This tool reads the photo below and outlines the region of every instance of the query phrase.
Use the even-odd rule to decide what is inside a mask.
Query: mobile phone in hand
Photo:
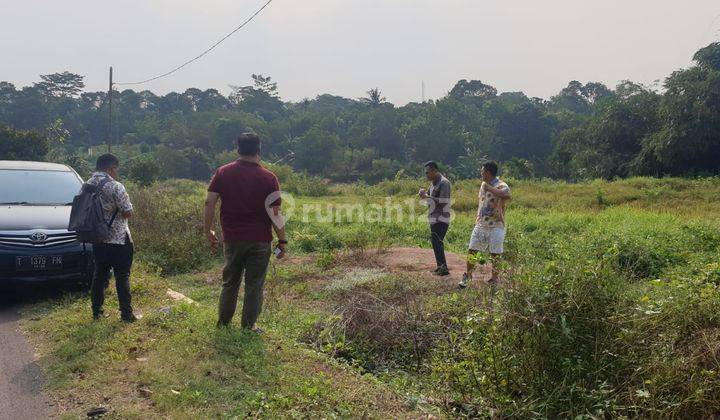
[[[276,258],[280,256],[282,252],[282,250],[278,247],[277,246],[274,250],[274,255],[275,253]]]

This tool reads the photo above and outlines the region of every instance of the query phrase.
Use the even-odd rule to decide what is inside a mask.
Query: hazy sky
[[[144,86],[154,92],[183,91],[188,87],[215,88],[227,93],[229,84],[249,85],[252,72],[272,76],[278,83],[281,96],[288,101],[327,93],[360,98],[370,87],[379,87],[389,100],[398,104],[419,100],[424,79],[428,98],[442,97],[459,78],[479,79],[504,91],[524,91],[531,96],[550,97],[572,80],[600,81],[612,86],[624,78],[648,84],[690,64],[692,53],[720,37],[720,2],[713,0],[275,0],[261,16],[200,61],[167,78]],[[0,79],[24,86],[39,80],[38,75],[66,70],[85,75],[88,90],[107,90],[107,67],[113,65],[117,81],[134,81],[165,72],[204,50],[257,10],[266,0],[0,0]]]

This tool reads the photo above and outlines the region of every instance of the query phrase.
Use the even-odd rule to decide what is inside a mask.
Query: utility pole
[[[109,69],[109,79],[108,102],[108,153],[111,153],[112,149],[112,102],[113,80],[113,70],[112,65]]]
[[[423,79],[422,84],[422,103],[425,103],[425,83]]]

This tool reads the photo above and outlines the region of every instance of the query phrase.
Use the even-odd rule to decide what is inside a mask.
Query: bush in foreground
[[[132,230],[139,258],[165,275],[181,273],[210,267],[219,256],[211,251],[207,245],[203,232],[203,211],[205,192],[205,186],[197,181],[169,181],[144,188],[135,188],[130,192],[135,208],[135,214],[132,221]]]

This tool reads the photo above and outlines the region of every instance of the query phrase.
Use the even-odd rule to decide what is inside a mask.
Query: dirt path
[[[435,257],[432,249],[401,247],[394,247],[380,254],[379,259],[379,264],[391,270],[407,271],[414,272],[430,272],[436,268]],[[466,269],[466,259],[457,254],[446,251],[446,258],[450,275],[444,278],[450,281],[459,281]]]
[[[349,266],[368,266],[380,268],[392,272],[415,273],[439,282],[451,288],[456,288],[466,269],[466,260],[465,256],[446,251],[446,258],[450,275],[443,277],[435,276],[431,273],[436,267],[433,249],[406,247],[393,247],[388,249],[378,250],[369,250],[361,256],[354,256],[342,262]],[[482,265],[475,268],[473,281],[470,287],[482,287],[490,277],[491,273],[489,265]],[[314,261],[312,256],[292,257],[284,263],[305,263]]]
[[[18,322],[20,318],[16,304],[12,302],[12,298],[4,297],[0,301],[0,420],[46,419],[51,417],[52,410],[47,399],[43,395],[43,384],[41,368],[34,362],[34,352],[19,328]]]

